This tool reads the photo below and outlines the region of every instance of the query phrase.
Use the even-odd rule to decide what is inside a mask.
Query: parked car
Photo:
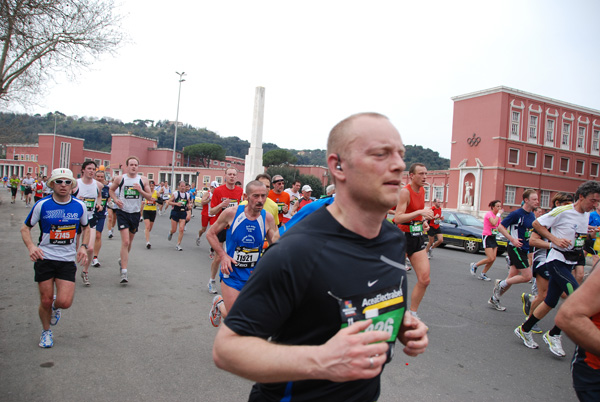
[[[206,191],[209,191],[208,187],[203,187],[203,188],[198,190],[197,193],[194,204],[193,208],[195,209],[197,207],[202,208],[201,200]]]
[[[451,245],[461,247],[468,253],[476,253],[480,250],[483,250],[482,243],[483,222],[479,219],[466,213],[443,211],[443,220],[440,224],[441,231],[444,237],[442,245]],[[496,239],[498,244],[497,255],[502,255],[506,250],[507,244],[507,240],[502,234],[498,233]]]

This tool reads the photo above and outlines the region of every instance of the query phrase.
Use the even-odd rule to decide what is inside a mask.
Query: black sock
[[[525,332],[530,332],[532,328],[536,323],[540,321],[538,318],[537,318],[532,314],[522,325],[522,330]]]
[[[549,331],[549,335],[552,336],[561,335],[561,329],[557,326],[556,325]]]

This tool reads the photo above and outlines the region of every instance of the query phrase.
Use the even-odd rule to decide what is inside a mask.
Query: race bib
[[[278,202],[277,205],[278,209],[278,213],[283,213],[283,207],[287,204]]]
[[[87,211],[93,211],[94,209],[96,199],[92,198],[84,198],[84,200],[83,200],[86,206]]]
[[[237,199],[229,199],[229,203],[227,207],[225,208],[229,208],[236,207],[240,204],[239,203]]]
[[[63,245],[72,244],[75,238],[76,234],[76,224],[72,224],[68,225],[51,225],[49,244]]]
[[[411,236],[421,236],[423,232],[423,223],[420,221],[412,221],[409,225],[410,232]]]
[[[140,198],[140,194],[139,191],[134,188],[132,187],[134,186],[124,186],[124,198],[127,199],[138,199]]]
[[[533,230],[534,229],[530,229],[525,231],[524,236],[525,240],[527,240],[528,241],[531,235],[531,233]]]
[[[581,251],[583,250],[585,241],[587,237],[587,234],[577,234],[577,236],[575,239],[573,250],[576,251]]]
[[[260,256],[258,247],[254,248],[248,248],[239,246],[235,249],[233,258],[236,262],[236,268],[253,268],[256,264]]]
[[[101,203],[102,207],[105,207],[107,203],[107,199],[106,198],[102,198],[104,199],[101,199]]]

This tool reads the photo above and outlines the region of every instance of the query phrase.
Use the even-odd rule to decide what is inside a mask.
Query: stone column
[[[254,179],[259,174],[264,172],[263,161],[262,137],[263,133],[264,110],[265,92],[265,87],[256,87],[253,120],[251,138],[251,143],[248,154],[245,158],[245,164],[244,181],[243,185],[245,189],[246,184]]]

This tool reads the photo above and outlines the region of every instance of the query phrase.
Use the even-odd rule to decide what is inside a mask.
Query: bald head
[[[327,154],[334,154],[343,155],[347,152],[348,147],[356,137],[358,133],[353,130],[353,124],[356,120],[367,117],[372,118],[389,120],[386,116],[376,113],[361,113],[352,115],[336,124],[331,131],[328,138],[327,147]]]

